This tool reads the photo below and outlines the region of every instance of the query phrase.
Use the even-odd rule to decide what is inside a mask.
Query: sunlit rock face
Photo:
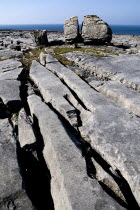
[[[103,43],[110,42],[112,38],[112,31],[108,24],[106,23],[97,16],[95,15],[88,15],[84,17],[84,20],[82,24],[82,37],[84,42],[87,43]]]

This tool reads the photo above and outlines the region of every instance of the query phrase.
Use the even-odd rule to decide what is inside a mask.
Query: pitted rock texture
[[[89,15],[84,17],[84,20],[82,24],[82,37],[84,42],[87,43],[93,43],[97,44],[101,43],[110,42],[112,38],[112,31],[108,24],[95,15]]]
[[[78,41],[79,33],[78,17],[76,16],[74,17],[73,17],[65,21],[64,26],[64,34],[66,42],[71,43],[76,42]]]

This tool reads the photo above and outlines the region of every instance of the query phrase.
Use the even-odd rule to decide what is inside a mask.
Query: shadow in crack
[[[32,202],[33,206],[38,210],[54,210],[54,206],[53,201],[50,190],[50,183],[51,177],[49,169],[48,169],[43,156],[42,151],[44,147],[42,135],[41,134],[38,125],[38,123],[34,117],[34,119],[36,132],[35,134],[36,138],[36,143],[35,143],[31,145],[27,145],[22,148],[20,146],[18,142],[17,143],[17,156],[20,169],[20,171],[23,181],[23,188],[25,189],[28,196]]]
[[[84,156],[86,161],[87,173],[90,178],[95,178],[96,176],[96,169],[91,159],[92,158],[94,158],[97,163],[112,177],[118,186],[120,190],[124,196],[126,201],[126,203],[118,197],[117,196],[106,184],[101,181],[99,181],[99,183],[101,186],[106,192],[108,194],[124,207],[128,209],[129,210],[134,210],[132,209],[139,210],[140,208],[132,192],[128,182],[124,178],[119,170],[115,170],[113,173],[110,169],[111,167],[93,148],[92,149],[89,143],[82,140],[82,146],[83,156]]]

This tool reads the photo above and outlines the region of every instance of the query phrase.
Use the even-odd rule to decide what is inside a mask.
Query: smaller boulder
[[[76,16],[73,17],[65,21],[64,26],[64,33],[65,39],[67,43],[74,43],[78,41],[79,36],[79,32],[78,17]]]
[[[34,40],[39,47],[39,45],[43,45],[47,46],[48,44],[47,31],[45,30],[36,30],[36,32],[35,30],[33,34],[34,36]]]
[[[108,24],[106,23],[101,19],[98,16],[94,15],[88,15],[84,17],[84,20],[82,26],[82,38],[85,44],[86,43],[100,44],[109,43],[111,41],[112,37],[112,31]]]

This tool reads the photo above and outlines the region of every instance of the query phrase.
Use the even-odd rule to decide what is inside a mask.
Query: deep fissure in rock
[[[126,203],[115,194],[106,184],[101,181],[98,182],[105,191],[108,194],[113,198],[121,205],[129,210],[136,209],[136,210],[140,209],[138,204],[134,196],[128,183],[122,175],[120,171],[119,170],[115,170],[113,173],[110,169],[112,167],[92,148],[91,148],[90,144],[83,139],[82,140],[82,146],[83,156],[85,157],[87,169],[87,173],[91,179],[96,177],[96,169],[92,161],[91,162],[91,158],[94,158],[95,160],[104,170],[106,172],[112,177],[120,189],[120,190],[124,196],[126,201]]]
[[[120,189],[126,200],[127,204],[114,193],[106,184],[101,181],[98,181],[98,178],[97,180],[102,187],[106,193],[116,200],[119,204],[126,208],[130,210],[135,209],[139,209],[137,202],[134,197],[129,185],[120,172],[116,171],[113,174],[110,170],[110,166],[96,151],[91,148],[90,144],[81,138],[80,133],[71,126],[67,121],[59,112],[54,109],[50,103],[46,104],[57,114],[65,128],[68,134],[70,135],[70,131],[79,141],[80,142],[76,142],[76,146],[81,150],[81,145],[82,147],[82,152],[86,162],[87,169],[87,173],[90,178],[96,178],[96,168],[93,163],[91,159],[92,158],[94,158],[99,165],[110,175],[112,176],[114,180],[118,185]],[[68,88],[71,92],[74,97],[79,101],[80,100],[77,96],[65,83],[63,80],[61,80],[65,86],[67,86]],[[35,129],[36,131],[39,128],[37,119],[34,115]],[[38,88],[34,91],[42,98],[43,102],[44,100]],[[29,78],[27,79],[32,83],[33,87],[34,85],[33,81]],[[41,151],[43,147],[43,145],[39,144],[40,150]],[[32,157],[34,160],[35,157],[32,152]],[[82,107],[86,109],[85,105],[82,104]],[[25,97],[26,102],[27,104],[27,97]],[[39,132],[39,136],[41,136],[40,130]],[[41,152],[41,160],[43,156]],[[28,151],[26,147],[26,152]],[[38,209],[41,210],[43,209]]]
[[[23,184],[23,188],[24,188],[34,207],[38,210],[54,210],[54,206],[53,201],[50,190],[50,186],[51,178],[50,172],[45,162],[42,152],[44,147],[43,138],[39,128],[38,121],[36,117],[34,115],[33,120],[33,129],[36,139],[36,143],[28,145],[25,145],[22,149],[17,139],[17,157],[21,175],[22,176]],[[21,83],[20,92],[20,96],[25,110],[27,115],[30,115],[30,110],[27,102],[28,92],[29,70],[27,69],[23,69],[23,70],[19,78],[20,78]],[[18,129],[15,130],[17,137],[18,135]]]

